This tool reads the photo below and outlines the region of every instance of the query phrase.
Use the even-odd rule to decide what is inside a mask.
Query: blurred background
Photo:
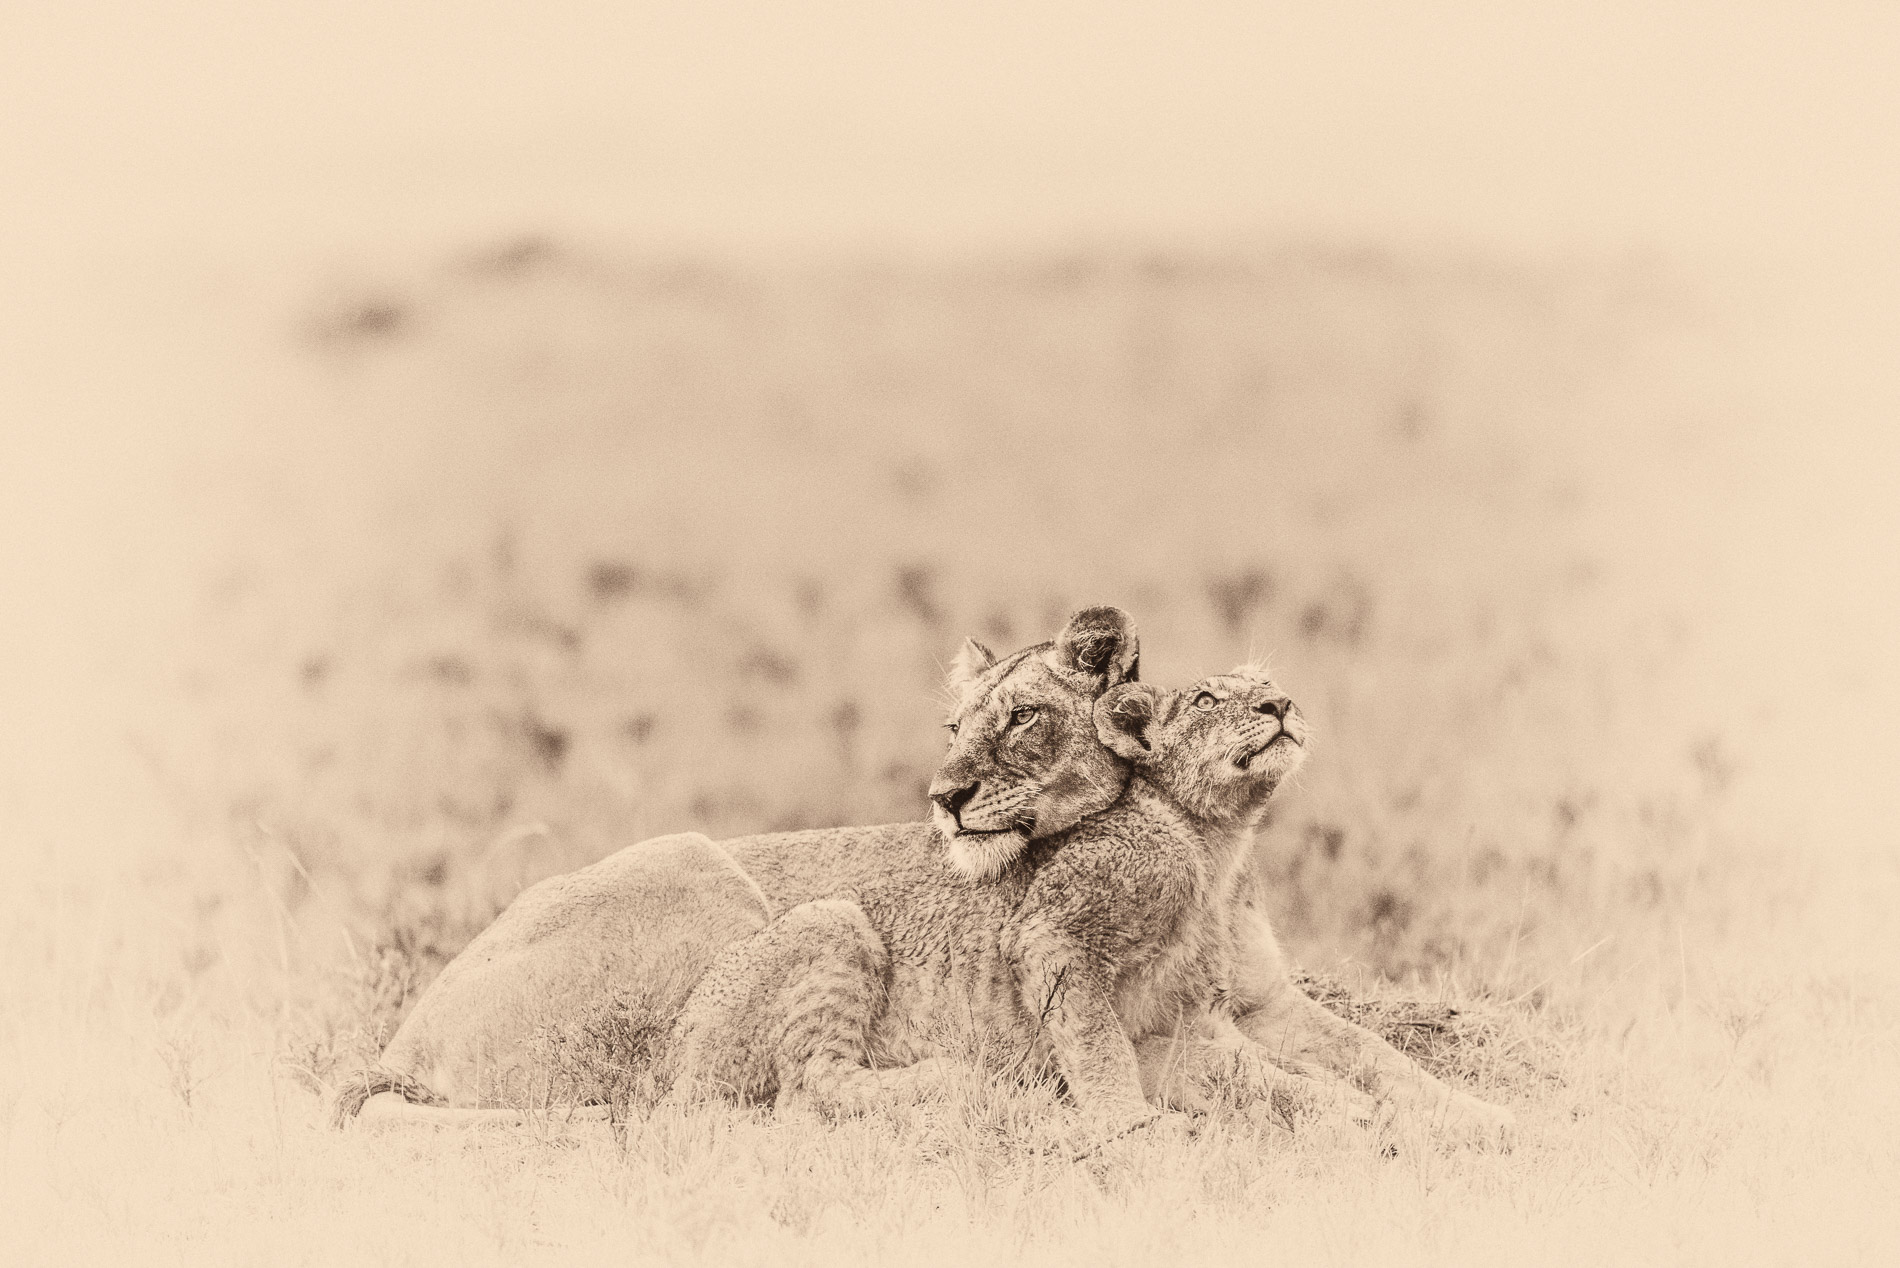
[[[1887,5],[1323,5],[801,5],[25,3],[0,17],[0,821],[17,874],[12,954],[121,991],[155,1015],[323,994],[333,961],[396,945],[425,972],[524,883],[661,830],[743,831],[915,817],[939,750],[939,670],[965,633],[1004,647],[1047,637],[1074,606],[1112,601],[1140,623],[1148,677],[1174,683],[1263,654],[1317,724],[1319,746],[1261,842],[1281,927],[1302,958],[1530,991],[1719,971],[1796,933],[1818,963],[1883,944],[1895,872],[1896,427],[1900,14]]]

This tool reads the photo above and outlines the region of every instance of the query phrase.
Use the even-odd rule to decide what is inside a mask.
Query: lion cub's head
[[[1137,679],[1138,645],[1132,622],[1118,608],[1098,607],[1077,612],[1053,641],[1031,647],[1000,660],[974,640],[967,641],[950,670],[952,744],[929,789],[933,821],[946,839],[948,860],[958,872],[976,879],[995,875],[1033,839],[1058,833],[1115,802],[1129,777],[1126,763],[1099,743],[1093,707],[1105,691]]]
[[[1134,682],[1108,690],[1095,705],[1095,720],[1101,742],[1122,756],[1183,809],[1210,827],[1254,826],[1280,782],[1300,766],[1306,755],[1307,725],[1294,703],[1253,666],[1246,666],[1224,675],[1211,676],[1181,691],[1167,692]]]

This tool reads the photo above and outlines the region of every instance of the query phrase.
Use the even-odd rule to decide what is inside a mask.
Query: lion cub
[[[1023,1016],[1011,1028],[1034,1035],[1028,1056],[1050,1057],[1083,1114],[1113,1131],[1154,1117],[1150,1102],[1199,1109],[1216,1099],[1338,1109],[1365,1123],[1408,1104],[1456,1132],[1482,1140],[1509,1139],[1511,1113],[1441,1084],[1379,1037],[1328,1012],[1294,985],[1269,925],[1247,894],[1252,834],[1279,785],[1304,762],[1307,729],[1299,710],[1260,671],[1247,666],[1171,693],[1129,681],[1111,687],[1095,702],[1093,718],[1100,742],[1130,764],[1132,777],[1120,801],[1026,852],[1027,880],[996,938]],[[796,926],[742,940],[724,951],[689,1002],[674,1033],[683,1075],[704,1068],[715,1083],[754,1096],[802,1089],[833,1108],[850,1109],[927,1090],[944,1072],[941,1060],[904,1067],[904,1057],[876,1051],[886,969],[882,943],[850,902],[807,903]],[[987,1036],[1007,1051],[1010,1035]]]
[[[1119,802],[1033,849],[1027,886],[997,935],[1033,1049],[1052,1059],[1084,1114],[1113,1130],[1153,1118],[1148,1095],[1180,1105],[1202,1105],[1195,1083],[1217,1076],[1246,1083],[1250,1098],[1308,1086],[1309,1080],[1277,1070],[1213,1008],[1215,996],[1233,958],[1231,916],[1251,834],[1276,787],[1304,758],[1305,725],[1291,701],[1254,670],[1240,670],[1173,693],[1130,682],[1110,688],[1093,707],[1097,738],[1132,766],[1132,780]],[[803,1090],[828,1109],[858,1109],[884,1097],[920,1093],[941,1073],[941,1062],[878,1071],[874,1051],[885,969],[882,945],[850,902],[806,903],[766,932],[727,948],[692,995],[674,1032],[674,1070],[682,1079],[751,1100]],[[1009,1049],[1008,1034],[986,1036]]]
[[[1197,1103],[1190,1084],[1213,1063],[1249,1062],[1256,1096],[1309,1081],[1271,1069],[1230,1026],[1222,1026],[1212,1005],[1233,956],[1231,919],[1253,832],[1278,786],[1305,758],[1306,725],[1294,703],[1250,666],[1171,692],[1132,682],[1112,688],[1095,704],[1095,719],[1101,743],[1131,763],[1134,774],[1121,802],[1072,829],[1041,865],[1002,937],[1026,1009],[1041,1020],[1061,1073],[1077,1103],[1093,1113],[1128,1122],[1151,1115],[1146,1091],[1179,1103]],[[1169,1069],[1169,1054],[1189,1057],[1188,1079]]]

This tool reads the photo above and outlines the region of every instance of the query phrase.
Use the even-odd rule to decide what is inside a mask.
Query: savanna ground
[[[278,387],[175,468],[192,512],[187,637],[152,654],[162,670],[127,734],[159,810],[104,864],[29,838],[8,894],[0,1046],[0,1177],[9,1259],[324,1262],[724,1261],[1848,1262],[1900,1255],[1882,1208],[1898,1169],[1889,854],[1836,861],[1786,777],[1796,702],[1712,670],[1746,658],[1747,541],[1728,534],[1759,473],[1727,446],[1730,403],[1694,371],[1711,323],[1691,289],[1640,263],[1550,267],[1301,247],[1206,255],[1103,251],[946,264],[720,266],[523,239],[336,281],[275,310],[256,347]],[[1295,958],[1370,1000],[1457,1000],[1469,1042],[1434,1053],[1447,1075],[1519,1114],[1511,1153],[1446,1151],[1415,1135],[1299,1134],[1241,1117],[1130,1138],[1073,1163],[1052,1093],[972,1077],[946,1104],[828,1127],[716,1107],[634,1121],[622,1137],[562,1129],[389,1136],[324,1128],[319,1093],[377,1049],[439,966],[525,884],[659,831],[740,832],[917,817],[939,750],[939,669],[966,632],[1003,647],[1047,637],[1074,606],[1120,603],[1141,626],[1145,678],[1169,684],[1263,654],[1315,723],[1314,756],[1260,838],[1272,912]]]

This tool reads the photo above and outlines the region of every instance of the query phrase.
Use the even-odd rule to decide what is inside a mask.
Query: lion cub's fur
[[[1420,1112],[1456,1135],[1487,1142],[1506,1140],[1514,1124],[1511,1112],[1447,1087],[1376,1035],[1329,1012],[1298,988],[1258,899],[1249,846],[1271,795],[1305,758],[1306,725],[1297,708],[1256,666],[1244,666],[1171,694],[1131,683],[1111,690],[1095,705],[1103,743],[1130,761],[1135,771],[1123,803],[1095,821],[1105,827],[1141,807],[1152,823],[1146,835],[1079,829],[1061,856],[1037,873],[1024,912],[1035,912],[1042,892],[1061,894],[1057,920],[1043,919],[1039,946],[1068,944],[1072,954],[1052,969],[1113,990],[1115,1011],[1137,1051],[1132,1060],[1119,1044],[1102,1042],[1103,1028],[1091,1026],[1087,1058],[1126,1086],[1129,1069],[1138,1069],[1145,1092],[1163,1101],[1202,1105],[1215,1090],[1224,1098],[1331,1102],[1364,1120],[1383,1105]]]
[[[863,1069],[979,1044],[1021,1069],[1052,1065],[1084,1111],[1112,1128],[1152,1117],[1151,1100],[1193,1108],[1219,1100],[1334,1105],[1367,1120],[1380,1100],[1419,1108],[1463,1134],[1496,1140],[1511,1126],[1508,1112],[1447,1088],[1373,1034],[1332,1015],[1298,990],[1249,885],[1251,835],[1275,789],[1304,759],[1305,724],[1296,707],[1260,673],[1247,667],[1169,694],[1131,683],[1111,689],[1093,708],[1103,744],[1131,762],[1135,773],[1122,800],[1056,838],[1034,842],[982,886],[934,885],[914,831],[888,829],[886,859],[822,907],[836,905],[835,955],[815,925],[789,972],[769,930],[728,948],[700,991],[762,1004],[751,1011],[686,1006],[706,1046],[727,1058],[729,1086],[788,1089],[802,1067],[807,1089],[842,1106],[928,1083],[928,1075]],[[812,898],[794,877],[801,866],[835,877],[862,867],[861,837],[820,833],[732,842],[735,855],[771,894]],[[875,952],[864,943],[866,927],[891,940],[889,989],[880,1015],[856,1011],[879,1006]],[[791,1063],[775,1035],[800,1033]],[[810,1023],[821,1014],[834,1031],[826,1041]],[[796,1000],[796,1007],[774,1014],[773,999]],[[917,902],[944,917],[917,919]]]
[[[1038,842],[981,886],[930,885],[907,834],[893,834],[881,865],[834,900],[838,954],[806,941],[791,975],[771,929],[729,949],[686,1008],[707,1049],[751,1056],[724,1066],[726,1086],[759,1096],[770,1080],[800,1077],[821,1097],[855,1059],[890,1064],[976,1042],[1019,1067],[1054,1067],[1084,1111],[1114,1128],[1152,1116],[1143,1084],[1159,1085],[1163,1072],[1144,1072],[1133,1041],[1183,1033],[1196,1071],[1207,1064],[1215,978],[1232,959],[1229,921],[1252,827],[1276,785],[1299,763],[1304,726],[1290,702],[1265,683],[1223,677],[1174,694],[1126,683],[1111,689],[1091,710],[1099,738],[1134,764],[1136,775],[1120,802],[1047,842]],[[769,894],[793,895],[783,868],[856,843],[812,836],[732,842],[734,854]],[[869,980],[875,961],[851,926],[858,912],[894,942],[888,999]],[[837,1028],[829,1042],[784,1043],[777,1035],[809,1029],[820,1012]],[[927,894],[951,920],[919,924],[912,909]],[[701,1009],[701,993],[750,1001],[747,1009]],[[1180,703],[1220,693],[1220,709],[1203,714]],[[828,858],[821,871],[834,877],[853,865],[844,856]],[[1175,1078],[1168,1099],[1181,1101],[1192,1078]]]
[[[1263,679],[1222,675],[1173,693],[1131,683],[1110,690],[1094,707],[1100,740],[1133,765],[1134,775],[1120,804],[1073,829],[1033,879],[1003,941],[1018,969],[1025,1004],[1049,1025],[1068,1085],[1082,1102],[1138,1113],[1151,1092],[1168,1101],[1195,1103],[1191,1077],[1209,1062],[1214,996],[1233,955],[1230,919],[1256,824],[1276,787],[1304,758],[1305,725],[1293,703]],[[1164,1085],[1157,1059],[1168,1051],[1193,1053],[1188,1075]],[[1143,1046],[1147,1070],[1136,1046],[1155,1037],[1172,1043]]]

